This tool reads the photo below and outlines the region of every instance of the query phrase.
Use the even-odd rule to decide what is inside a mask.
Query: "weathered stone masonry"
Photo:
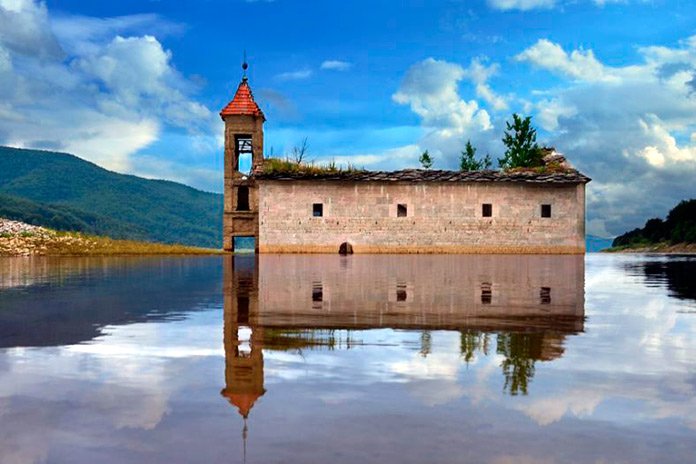
[[[259,180],[260,216],[259,240],[261,253],[337,253],[341,243],[349,242],[356,253],[548,253],[571,254],[584,253],[584,183],[568,184],[546,184],[475,182],[368,182]],[[313,217],[313,206],[316,202],[323,205],[323,217]],[[551,205],[551,218],[541,218],[542,204]],[[483,203],[492,205],[492,217],[483,217]],[[406,206],[406,217],[397,217],[398,204]]]

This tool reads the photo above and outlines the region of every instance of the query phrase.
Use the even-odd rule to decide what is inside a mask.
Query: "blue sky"
[[[251,88],[267,116],[265,149],[281,156],[308,136],[311,159],[349,162],[372,169],[394,169],[417,166],[418,154],[427,148],[435,157],[435,168],[456,168],[458,152],[470,138],[482,153],[497,158],[504,152],[500,141],[505,121],[514,112],[532,116],[541,141],[566,154],[571,162],[594,179],[588,189],[588,232],[609,237],[642,224],[648,217],[663,215],[680,199],[696,197],[696,35],[692,2],[583,0],[378,1],[369,2],[201,0],[120,2],[0,0],[0,144],[67,151],[117,171],[180,181],[206,190],[221,191],[222,126],[217,113],[232,97],[241,76],[240,61],[245,47],[249,56]]]

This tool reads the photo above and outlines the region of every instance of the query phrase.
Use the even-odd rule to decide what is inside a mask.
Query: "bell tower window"
[[[249,174],[252,168],[253,154],[252,135],[240,134],[235,136],[235,163],[234,170],[245,174]]]

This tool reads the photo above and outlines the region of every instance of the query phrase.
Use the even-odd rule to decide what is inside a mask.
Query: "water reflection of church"
[[[510,394],[526,394],[538,361],[553,361],[563,355],[566,337],[584,331],[584,261],[582,256],[455,256],[360,255],[344,257],[332,255],[264,255],[226,257],[224,267],[224,337],[226,358],[225,383],[222,393],[246,420],[253,406],[265,394],[263,350],[292,350],[327,347],[340,349],[351,344],[351,331],[379,328],[403,329],[421,332],[421,354],[426,357],[429,352],[429,332],[436,330],[455,330],[461,333],[461,357],[467,363],[477,354],[502,354],[501,370],[505,378],[505,389]]]

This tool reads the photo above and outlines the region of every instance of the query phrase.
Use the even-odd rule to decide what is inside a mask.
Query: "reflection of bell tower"
[[[265,116],[255,101],[246,75],[247,63],[243,62],[244,75],[232,101],[221,111],[220,115],[225,124],[224,185],[223,248],[228,251],[234,251],[234,237],[253,237],[258,252],[258,190],[252,174],[255,169],[263,163],[263,127]]]
[[[250,324],[250,320],[258,313],[258,276],[256,262],[256,256],[225,256],[224,267],[224,342],[226,366],[225,371],[225,388],[220,392],[233,405],[237,408],[244,421],[243,437],[245,441],[245,455],[246,451],[247,418],[256,401],[265,394],[262,345],[263,339],[263,330]]]

